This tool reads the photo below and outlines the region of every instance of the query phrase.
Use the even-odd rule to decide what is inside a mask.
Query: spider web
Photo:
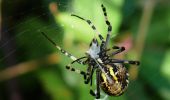
[[[48,20],[47,17],[49,17],[52,19],[53,16],[52,15],[48,8],[49,8],[50,2],[47,5],[44,1],[44,3],[41,2],[41,5],[37,5],[39,4],[37,3],[36,7],[35,4],[31,6],[31,3],[32,2],[28,2],[29,4],[23,4],[23,5],[19,3],[20,7],[25,6],[29,7],[27,8],[22,7],[25,11],[18,9],[23,9],[21,8],[17,8],[18,12],[15,11],[13,7],[10,7],[6,10],[2,8],[2,27],[0,37],[1,42],[0,49],[2,49],[6,46],[11,44],[9,43],[15,42],[15,48],[11,49],[8,53],[7,55],[1,56],[0,60],[2,63],[4,59],[10,56],[10,55],[19,51],[20,47],[23,47],[29,43],[30,46],[31,44],[33,48],[39,48],[43,45],[41,39],[42,38],[40,32],[45,30],[46,31],[51,31],[51,29],[54,33],[54,29],[56,32],[60,31],[60,26],[62,27],[62,25],[59,25],[57,26],[53,20]],[[66,3],[59,1],[50,3],[58,3],[58,7],[61,8],[62,6],[62,10],[64,10],[68,9],[68,7]],[[2,3],[3,7],[5,7],[9,5],[18,2],[6,1],[8,2],[3,1]],[[22,53],[21,59],[27,54]],[[23,41],[27,38],[31,40],[30,41],[26,40],[27,41]],[[7,33],[9,36],[6,36]],[[25,39],[22,40],[22,37],[23,38]],[[10,20],[11,22],[11,23],[9,22]],[[3,39],[6,38],[7,37],[7,39]],[[13,13],[14,15],[11,14]],[[33,36],[34,34],[34,38]]]
[[[45,56],[50,54],[56,49],[46,49],[51,47],[47,46],[49,45],[45,45],[47,41],[42,36],[40,31],[52,33],[51,37],[57,36],[57,39],[62,37],[60,30],[61,32],[61,27],[63,27],[61,24],[57,25],[52,14],[51,13],[49,9],[49,5],[53,3],[54,4],[58,4],[58,9],[55,10],[57,10],[64,11],[69,8],[68,4],[64,2],[60,1],[54,2],[47,2],[47,0],[39,1],[26,1],[20,0],[14,1],[10,1],[2,0],[4,1],[0,1],[2,5],[1,11],[2,11],[0,15],[2,21],[0,21],[1,22],[0,43],[0,75],[0,80],[6,82],[4,83],[9,82],[5,80],[7,80],[24,75],[33,71],[35,71],[36,66],[34,66],[33,70],[32,70],[31,66],[27,67],[25,66],[29,65],[29,62],[38,60],[42,58],[46,58]],[[8,93],[6,94],[10,97],[9,93],[5,92],[6,88],[5,89],[1,89],[2,94]],[[59,40],[52,38],[57,41],[55,42],[61,43],[61,39]],[[28,83],[37,83],[32,81],[34,80],[34,79]],[[12,80],[10,84],[15,84]],[[3,99],[3,97],[1,94],[0,99],[2,100],[1,95]],[[15,91],[14,89],[12,90],[8,90],[11,91]],[[20,68],[20,65],[24,65],[22,66]],[[13,85],[12,87],[17,87]],[[52,45],[51,48],[53,48]],[[9,71],[12,70],[12,72]],[[57,34],[58,33],[59,37]]]
[[[22,9],[22,7],[23,7],[25,11],[21,10],[16,11],[13,9],[16,9],[15,6],[9,6],[16,3],[16,2],[9,0],[5,1],[1,1],[4,6],[2,10],[2,25],[0,37],[1,44],[0,45],[0,50],[3,51],[7,49],[7,53],[1,53],[0,61],[2,68],[0,69],[5,69],[7,65],[3,64],[9,58],[17,56],[17,58],[10,66],[30,60],[39,58],[43,56],[43,54],[48,54],[55,50],[56,49],[51,46],[50,48],[54,49],[53,50],[49,49],[47,51],[45,47],[48,47],[49,43],[48,41],[45,41],[44,37],[41,36],[41,31],[48,33],[53,40],[60,44],[62,44],[62,43],[61,39],[57,39],[63,37],[61,29],[66,26],[60,23],[56,23],[59,25],[56,25],[55,18],[49,10],[50,5],[50,3],[53,8],[50,9],[56,11],[57,10],[57,14],[60,10],[60,12],[66,12],[70,14],[74,12],[71,8],[71,2],[66,3],[62,0],[60,0],[53,2],[47,2],[46,0],[42,3],[41,4],[37,3],[34,5],[28,4],[28,6],[25,4],[22,5],[22,1],[20,4],[21,8],[16,8],[18,9]],[[99,99],[101,100],[105,100],[109,99],[108,96],[102,93],[103,99]],[[71,24],[70,27],[74,29],[74,25]],[[7,10],[4,8],[8,6],[10,7]],[[57,4],[57,8],[56,10],[55,8],[55,4]],[[86,43],[85,48],[89,45],[87,44]],[[136,94],[134,90],[132,94]],[[82,51],[85,51],[85,49],[79,52],[82,53]],[[71,50],[69,51],[75,51],[75,49]],[[23,6],[25,6],[29,8],[25,8]],[[8,46],[13,46],[9,48],[8,47]],[[13,14],[11,13],[13,10]],[[93,33],[91,36],[93,37]],[[12,21],[12,23],[9,22]],[[63,70],[65,70],[64,67]],[[83,84],[83,82],[80,83]],[[103,22],[104,24],[104,19]],[[56,38],[53,37],[58,37]],[[37,51],[42,51],[40,52]]]

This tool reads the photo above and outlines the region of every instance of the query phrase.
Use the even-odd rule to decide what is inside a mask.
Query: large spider
[[[124,92],[127,88],[129,82],[128,79],[129,74],[128,73],[127,69],[125,68],[125,64],[130,64],[139,65],[139,61],[133,61],[116,59],[112,59],[111,57],[125,50],[125,48],[123,47],[113,46],[112,49],[116,49],[116,51],[115,51],[110,54],[108,54],[108,51],[111,49],[107,49],[107,46],[110,39],[110,35],[112,30],[112,27],[109,21],[107,16],[106,9],[102,4],[101,6],[104,14],[105,20],[105,21],[108,27],[108,31],[107,36],[105,41],[101,34],[97,31],[95,26],[93,25],[91,21],[83,18],[79,16],[73,14],[71,15],[79,18],[87,22],[95,32],[95,34],[97,34],[101,42],[99,45],[97,38],[96,40],[96,37],[93,38],[90,44],[89,50],[85,52],[86,56],[79,58],[74,57],[73,55],[67,52],[61,48],[54,42],[43,32],[42,33],[53,45],[65,55],[72,59],[74,61],[72,62],[66,66],[66,69],[73,71],[80,74],[84,76],[84,80],[85,84],[90,84],[90,85],[92,88],[92,79],[94,71],[96,71],[96,86],[97,90],[95,93],[92,89],[91,87],[90,91],[90,94],[96,98],[100,98],[100,89],[101,87],[103,91],[109,95],[115,96],[119,96],[124,93]],[[80,64],[86,65],[88,66],[86,71],[83,71],[73,68],[72,64],[76,62]]]

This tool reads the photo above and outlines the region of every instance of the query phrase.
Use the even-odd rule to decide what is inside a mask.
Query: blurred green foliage
[[[149,1],[135,0],[71,0],[73,1],[65,0],[54,0],[24,1],[18,0],[20,1],[2,1],[2,34],[8,34],[12,37],[1,43],[0,50],[0,100],[15,100],[12,95],[13,91],[24,100],[90,100],[95,99],[89,93],[90,86],[85,84],[84,83],[83,77],[75,73],[66,70],[65,66],[72,61],[60,53],[56,49],[52,44],[41,35],[41,32],[45,32],[50,38],[63,48],[77,57],[81,57],[85,55],[84,53],[88,48],[89,43],[94,36],[94,33],[87,23],[75,17],[70,16],[72,13],[91,20],[105,38],[107,31],[107,27],[105,23],[103,13],[100,5],[104,4],[107,10],[108,17],[113,27],[112,38],[110,42],[110,46],[118,44],[128,38],[132,38],[132,43],[130,42],[132,46],[127,54],[121,54],[131,59],[135,60],[137,55],[142,55],[140,59],[141,64],[137,71],[138,71],[138,77],[134,80],[130,80],[129,88],[121,97],[113,97],[109,96],[105,98],[108,100],[170,100],[170,47],[170,2],[167,0],[157,1],[152,0],[152,2],[156,2],[154,9],[146,35],[142,54],[138,54],[134,46],[139,28],[139,26],[143,12],[143,6]],[[16,65],[34,60],[41,59],[36,69],[22,74],[18,74],[10,79],[2,80],[2,72],[9,68],[7,63],[12,54],[16,54],[15,58],[16,62]],[[55,53],[58,59],[57,63],[47,63],[55,59],[45,61],[46,58],[53,53]],[[6,54],[4,51],[6,46],[11,46],[11,40],[15,45],[12,50]],[[86,70],[86,66],[75,64],[76,68],[83,70]],[[18,82],[14,85],[12,80],[16,80]],[[13,4],[13,6],[6,8],[9,4]],[[103,92],[102,94],[102,99],[106,96]],[[10,86],[19,87],[10,89]],[[93,87],[95,90],[95,81]],[[7,84],[12,83],[11,86]]]

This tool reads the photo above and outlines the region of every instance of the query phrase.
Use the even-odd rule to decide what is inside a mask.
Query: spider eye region
[[[100,57],[99,56],[98,54],[100,53],[100,47],[97,42],[92,42],[90,47],[88,51],[86,52],[89,56],[90,54],[90,57],[95,59]]]

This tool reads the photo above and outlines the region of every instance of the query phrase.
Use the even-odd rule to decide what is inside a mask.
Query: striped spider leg
[[[81,60],[87,57],[85,57],[77,58],[71,54],[64,50],[59,46],[52,40],[43,32],[42,31],[42,35],[54,45],[61,53],[73,60],[73,62],[72,62],[66,66],[66,69],[73,71],[75,71],[77,73],[81,74],[85,77],[86,77],[86,73],[85,72],[78,69],[73,68],[71,65],[76,62],[83,65],[85,64],[85,62]]]
[[[108,27],[108,31],[106,39],[105,47],[107,47],[108,43],[110,39],[110,36],[112,31],[112,27],[108,19],[106,9],[103,4],[101,5],[105,19],[105,21]]]

